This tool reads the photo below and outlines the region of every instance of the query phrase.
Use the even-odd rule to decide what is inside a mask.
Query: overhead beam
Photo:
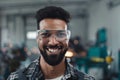
[[[1,9],[1,15],[22,15],[33,14],[34,15],[37,10],[45,6],[41,5],[39,6],[31,6],[27,7],[29,6],[25,7],[22,7],[22,6],[19,8],[10,8],[8,9],[9,8],[3,9]],[[60,6],[67,10],[69,11],[71,15],[75,16],[76,15],[85,14],[86,13],[85,9],[87,8],[85,6],[81,6],[81,7],[78,5],[66,5],[62,6],[60,5],[56,5],[59,6]]]
[[[7,8],[15,8],[26,7],[33,6],[34,7],[39,6],[52,5],[59,5],[63,6],[70,5],[79,5],[80,6],[85,5],[89,2],[86,0],[81,0],[83,1],[79,0],[75,1],[77,0],[68,0],[70,1],[65,0],[61,0],[57,1],[49,0],[45,1],[47,0],[40,1],[42,0],[37,0],[33,1],[29,0],[31,1],[25,0],[19,0],[5,1],[5,0],[1,2],[0,0],[0,8],[4,9]]]

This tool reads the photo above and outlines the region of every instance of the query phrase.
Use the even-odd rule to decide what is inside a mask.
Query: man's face
[[[65,21],[58,19],[43,19],[39,24],[39,28],[40,30],[38,32],[37,43],[38,41],[38,46],[42,56],[46,62],[50,65],[54,66],[59,64],[63,59],[64,58],[64,54],[65,54],[68,48],[68,44],[69,40],[68,35],[69,34],[67,30],[67,25]]]

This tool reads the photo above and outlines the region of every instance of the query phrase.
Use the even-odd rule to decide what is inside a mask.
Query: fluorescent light
[[[37,33],[36,35],[36,31],[30,31],[28,32],[27,33],[27,39],[36,39]]]

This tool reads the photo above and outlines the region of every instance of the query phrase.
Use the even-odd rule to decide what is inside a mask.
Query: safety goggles
[[[69,40],[71,33],[71,31],[69,30],[37,30],[38,36],[40,39],[47,39],[51,37],[53,37],[58,41],[63,41],[68,39]]]

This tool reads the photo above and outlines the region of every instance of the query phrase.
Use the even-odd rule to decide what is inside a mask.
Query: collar
[[[40,58],[39,58],[37,59],[31,63],[28,67],[29,68],[25,68],[27,69],[23,72],[27,75],[25,76],[31,80],[35,79],[36,80],[44,80],[44,76],[39,65],[41,64],[39,64]],[[69,63],[67,59],[65,60],[66,66],[66,70],[64,75],[62,79],[62,80],[66,80],[71,78],[72,76],[72,78],[75,77],[76,79],[76,77],[73,66]]]

